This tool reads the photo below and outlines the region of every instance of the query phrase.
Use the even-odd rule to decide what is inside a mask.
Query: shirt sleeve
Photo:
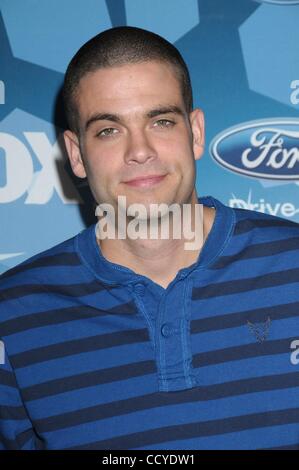
[[[42,443],[36,434],[34,430],[21,396],[16,377],[9,360],[5,346],[5,342],[0,340],[0,425],[0,450],[35,450],[42,449]]]

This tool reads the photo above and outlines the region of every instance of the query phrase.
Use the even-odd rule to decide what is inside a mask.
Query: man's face
[[[126,196],[127,206],[133,203],[143,203],[147,208],[150,203],[187,203],[194,194],[195,174],[195,160],[201,157],[204,140],[204,122],[202,113],[198,108],[188,115],[185,108],[178,79],[172,67],[165,63],[153,61],[101,69],[87,74],[81,80],[78,87],[77,102],[80,119],[80,146],[77,136],[69,130],[64,132],[65,142],[73,171],[79,177],[87,177],[92,192],[97,203],[110,203],[117,209],[117,196]],[[160,178],[142,179],[149,176],[155,176]]]

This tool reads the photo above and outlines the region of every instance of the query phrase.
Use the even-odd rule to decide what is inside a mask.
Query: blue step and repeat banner
[[[62,143],[62,133],[65,126],[61,101],[61,87],[65,70],[70,58],[81,45],[97,33],[112,26],[131,25],[151,30],[160,34],[176,45],[184,57],[190,70],[194,91],[195,106],[201,107],[205,113],[207,129],[205,155],[197,164],[197,190],[199,195],[213,195],[227,205],[261,211],[299,222],[299,1],[274,0],[29,0],[0,0],[0,229],[0,273],[37,253],[73,236],[91,223],[95,222],[93,200],[85,180],[81,180],[73,175]]]

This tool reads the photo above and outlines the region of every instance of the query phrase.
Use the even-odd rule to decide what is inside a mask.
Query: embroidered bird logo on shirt
[[[248,328],[249,328],[251,332],[252,332],[259,343],[262,343],[267,340],[269,334],[269,330],[271,322],[271,320],[269,316],[266,321],[262,323],[257,323],[255,324],[249,321],[247,321]]]

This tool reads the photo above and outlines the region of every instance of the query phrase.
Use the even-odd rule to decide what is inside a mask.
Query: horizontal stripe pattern
[[[30,401],[57,394],[58,393],[65,393],[71,391],[102,384],[125,380],[133,377],[140,376],[144,377],[144,375],[154,373],[156,369],[154,361],[142,361],[144,362],[133,363],[101,370],[63,378],[54,380],[24,388],[22,392],[25,400],[29,402]]]
[[[262,257],[273,256],[276,254],[283,253],[290,251],[295,251],[299,249],[299,237],[289,238],[289,239],[260,243],[253,245],[248,246],[240,252],[234,254],[229,256],[224,256],[220,257],[218,261],[213,265],[213,269],[223,269],[231,264],[231,263],[238,262],[242,263],[245,260]]]
[[[62,429],[69,426],[73,426],[97,420],[103,420],[115,416],[125,415],[142,410],[148,410],[152,408],[161,407],[165,410],[165,407],[180,404],[193,402],[210,401],[245,394],[251,394],[264,391],[288,388],[293,387],[299,387],[299,378],[297,373],[274,376],[262,377],[254,379],[249,379],[221,384],[217,384],[209,387],[199,387],[195,389],[188,390],[183,393],[177,394],[154,394],[136,397],[125,400],[107,403],[97,406],[86,408],[36,421],[39,431],[48,432],[58,429]]]
[[[66,308],[57,309],[44,311],[22,316],[22,317],[6,321],[1,324],[1,331],[3,336],[7,336],[30,329],[30,330],[50,325],[55,325],[85,318],[90,318],[89,319],[101,316],[114,315],[133,315],[137,313],[135,306],[131,301],[126,304],[118,305],[112,308],[103,309],[92,307],[88,305],[80,306],[74,306]]]
[[[212,331],[235,328],[243,325],[249,321],[253,323],[258,323],[265,320],[270,317],[272,321],[284,319],[292,317],[299,317],[299,302],[293,302],[295,303],[280,304],[278,305],[248,310],[242,310],[238,312],[228,313],[224,315],[216,315],[212,317],[210,316],[198,319],[193,319],[191,322],[191,334],[195,334]]]
[[[55,266],[81,266],[81,261],[76,252],[59,252],[61,253],[45,256],[39,257],[28,262],[24,262],[16,266],[1,274],[1,279],[3,279],[14,276],[19,273],[25,273],[29,270],[40,268],[45,268]]]
[[[257,342],[236,347],[214,350],[210,352],[201,353],[193,356],[193,363],[195,368],[226,362],[269,355],[282,354],[289,351],[291,342],[297,337],[293,337],[291,338],[273,341],[266,341],[262,344]]]
[[[75,297],[92,294],[93,293],[105,289],[98,281],[94,281],[89,283],[71,284],[30,284],[22,286],[13,287],[0,292],[0,296],[3,300],[7,300],[16,299],[21,297],[39,294],[48,295],[54,294],[55,295],[64,295],[70,297]]]
[[[109,263],[99,256],[93,225],[74,237],[22,263],[0,277],[0,337],[4,343],[6,363],[0,367],[0,442],[5,449],[98,449],[187,448],[233,448],[234,442],[237,448],[296,448],[299,444],[299,365],[293,364],[291,344],[299,339],[299,226],[292,222],[258,213],[225,207],[211,197],[207,204],[216,208],[216,219],[200,263],[185,276],[186,269],[167,291],[142,275]],[[261,341],[254,331],[262,332],[267,321],[269,329],[268,336]]]
[[[242,279],[233,279],[229,281],[221,282],[202,287],[193,287],[192,300],[216,297],[226,295],[236,294],[248,291],[265,289],[269,287],[273,287],[282,286],[286,284],[295,283],[299,283],[299,268],[297,269],[293,269],[275,272],[254,277],[250,277]]]
[[[39,348],[11,356],[11,361],[15,369],[23,367],[27,367],[30,365],[59,358],[91,351],[96,351],[102,349],[106,349],[121,345],[126,345],[134,343],[145,342],[149,340],[148,334],[148,330],[130,330],[122,332],[103,335],[99,335],[88,338],[56,344],[50,346]]]
[[[292,221],[287,220],[276,217],[272,217],[261,215],[257,218],[253,217],[248,217],[248,210],[244,214],[246,218],[242,218],[237,222],[235,226],[234,235],[238,235],[246,233],[251,231],[255,229],[269,229],[278,228],[276,229],[292,228],[297,229],[297,224]],[[236,209],[235,212],[239,213],[240,209]]]
[[[129,449],[133,449],[140,446],[163,442],[164,441],[177,440],[195,437],[199,437],[236,432],[240,432],[249,429],[261,427],[275,426],[278,423],[284,424],[293,423],[299,423],[299,408],[278,411],[241,416],[220,420],[203,422],[156,429],[141,433],[129,434],[125,436],[118,437],[104,441],[98,441],[88,445],[71,447],[70,449],[77,450],[83,449],[87,450],[112,449],[110,450]]]

